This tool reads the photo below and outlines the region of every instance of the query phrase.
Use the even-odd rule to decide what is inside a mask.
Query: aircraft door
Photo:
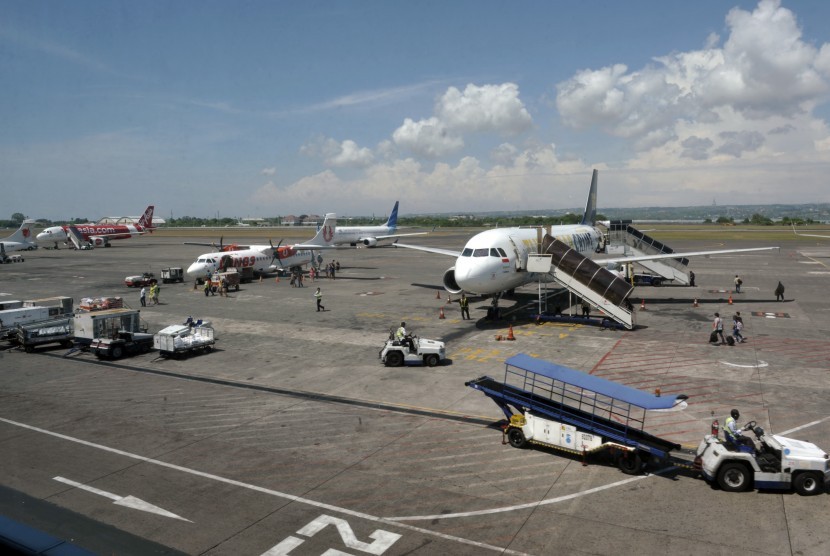
[[[526,246],[520,239],[513,236],[508,236],[510,240],[512,250],[516,258],[515,267],[516,271],[524,271],[527,269],[528,253]]]

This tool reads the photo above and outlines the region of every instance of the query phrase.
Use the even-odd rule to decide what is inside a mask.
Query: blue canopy
[[[593,376],[578,370],[565,367],[524,354],[518,354],[505,360],[506,365],[514,367],[609,397],[647,410],[670,409],[683,400],[687,399],[687,395],[665,396],[658,396],[602,378]]]

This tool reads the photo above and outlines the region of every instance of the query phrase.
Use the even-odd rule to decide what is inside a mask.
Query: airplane
[[[830,239],[830,236],[826,235],[806,234],[797,232],[794,224],[792,224],[794,234],[798,236],[807,237],[812,237]]]
[[[293,270],[315,262],[315,250],[329,248],[333,246],[331,242],[336,226],[336,213],[328,213],[325,217],[322,227],[311,241],[302,248],[295,245],[277,246],[269,245],[235,245],[236,250],[222,250],[201,255],[187,268],[187,274],[196,278],[200,278],[219,270],[231,266],[239,268],[252,268],[255,273],[264,274],[279,270]],[[192,245],[206,245],[193,242],[185,242]]]
[[[23,250],[31,250],[37,248],[37,244],[31,240],[32,232],[32,228],[36,220],[24,220],[21,225],[14,233],[0,241],[0,249],[5,259],[5,253]]]
[[[110,247],[110,240],[125,239],[153,231],[154,227],[152,223],[154,205],[149,205],[136,225],[128,224],[95,224],[91,223],[78,225],[67,225],[55,226],[44,229],[36,238],[38,242],[54,242],[56,249],[60,240],[67,244],[70,240],[79,250],[85,245],[96,247]]]
[[[344,226],[336,227],[334,237],[331,244],[335,246],[346,245],[353,247],[360,245],[368,247],[376,247],[379,241],[392,239],[409,236],[422,235],[426,235],[427,232],[396,234],[399,201],[396,201],[391,214],[388,219],[383,225],[375,226]],[[315,246],[299,244],[294,246],[297,248],[312,248]]]
[[[551,273],[527,272],[528,254],[538,254],[540,232],[538,227],[513,227],[492,229],[477,234],[470,239],[461,252],[445,249],[397,243],[393,246],[456,257],[455,265],[444,272],[442,280],[445,290],[452,294],[464,293],[493,297],[493,312],[498,315],[498,301],[503,294],[516,288],[533,283],[554,281]],[[605,240],[603,232],[595,227],[598,171],[594,170],[584,213],[580,224],[551,226],[549,235],[566,244],[586,258],[601,251]],[[592,258],[599,265],[613,265],[642,261],[770,250],[779,247],[764,247],[681,253],[677,252],[649,255]]]

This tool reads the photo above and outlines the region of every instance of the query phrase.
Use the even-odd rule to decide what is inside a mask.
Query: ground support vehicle
[[[136,310],[120,308],[90,312],[78,313],[74,317],[75,342],[83,346],[89,346],[94,340],[104,338],[116,338],[119,332],[146,332],[146,328],[141,326],[140,317],[140,311]]]
[[[446,347],[444,342],[422,338],[412,335],[401,341],[394,339],[394,333],[390,333],[389,338],[379,353],[379,357],[386,366],[400,366],[406,363],[413,364],[423,364],[430,367],[434,367],[446,359]]]
[[[823,493],[830,482],[830,460],[827,453],[817,446],[809,442],[766,433],[754,420],[743,426],[743,431],[752,431],[757,442],[753,441],[754,446],[742,445],[737,446],[733,443],[719,438],[717,424],[713,423],[712,434],[706,435],[698,447],[694,463],[707,482],[719,485],[724,491],[733,492],[745,491],[751,488],[795,490],[798,494],[806,496]]]
[[[157,283],[157,280],[152,272],[146,272],[141,275],[126,276],[124,282],[127,287],[142,287]]]
[[[18,254],[14,254],[12,255],[4,255],[0,256],[0,264],[20,263],[25,261],[25,259],[22,255]]]
[[[634,286],[650,286],[659,287],[664,283],[673,281],[660,276],[647,273],[636,273],[632,275],[632,282]]]
[[[687,395],[662,396],[649,393],[523,354],[518,354],[505,360],[504,380],[485,376],[465,383],[487,395],[501,408],[508,420],[503,430],[511,445],[517,448],[537,444],[586,457],[590,454],[606,450],[624,473],[635,474],[643,470],[647,464],[660,465],[668,464],[691,468],[691,454],[684,453],[678,444],[652,435],[643,430],[647,411],[685,409]]]
[[[160,274],[163,283],[167,284],[168,283],[180,282],[180,283],[184,281],[184,272],[182,268],[178,267],[168,267],[162,269]]]
[[[19,307],[0,311],[0,340],[15,338],[16,332],[16,326],[46,320],[50,319],[50,311],[48,307]]]
[[[66,316],[57,319],[53,319],[26,324],[21,324],[17,325],[16,335],[14,342],[28,353],[33,352],[37,346],[49,344],[59,344],[66,348],[72,347],[74,338],[73,317]]]
[[[168,357],[182,358],[197,353],[206,353],[211,351],[215,342],[214,328],[204,325],[195,326],[185,325],[171,325],[161,330],[154,335],[154,347],[159,351],[161,356]]]
[[[149,352],[153,346],[153,334],[139,332],[119,331],[113,338],[94,338],[90,345],[90,351],[99,358],[118,359],[126,355],[132,355]]]
[[[239,291],[242,274],[235,268],[233,267],[227,270],[215,272],[211,277],[211,287],[217,292],[223,279],[229,291],[232,289]]]

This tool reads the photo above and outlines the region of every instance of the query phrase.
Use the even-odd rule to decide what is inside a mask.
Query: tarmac
[[[49,346],[30,354],[12,348],[0,352],[0,514],[101,554],[610,554],[755,554],[822,555],[830,553],[828,494],[811,497],[776,491],[723,492],[684,468],[656,469],[645,475],[627,476],[602,458],[583,459],[543,448],[518,450],[505,443],[499,425],[505,416],[491,400],[463,384],[482,375],[502,376],[505,358],[522,352],[650,392],[689,395],[684,411],[648,415],[646,431],[689,448],[695,448],[717,418],[722,424],[732,407],[770,432],[809,441],[830,450],[830,297],[830,239],[798,238],[777,251],[690,259],[697,286],[637,287],[631,298],[636,311],[635,330],[604,329],[584,322],[535,322],[539,287],[530,285],[502,303],[502,321],[485,320],[490,301],[471,297],[469,321],[440,285],[443,272],[455,263],[451,257],[394,248],[340,250],[323,254],[342,263],[336,279],[305,280],[305,288],[291,287],[286,278],[266,277],[224,297],[206,295],[190,281],[161,285],[160,304],[139,307],[139,290],[125,287],[123,277],[170,266],[186,267],[208,248],[181,244],[186,238],[155,234],[88,251],[42,249],[26,254],[25,263],[0,266],[0,301],[67,295],[75,298],[121,296],[152,333],[191,316],[212,322],[218,338],[214,352],[185,359],[160,358],[157,351],[111,362]],[[448,361],[436,367],[385,368],[377,357],[390,330],[403,321],[419,336],[446,341]],[[737,310],[744,317],[746,342],[735,346],[708,344],[714,311],[729,323]],[[458,230],[409,242],[460,250],[474,231]],[[676,251],[763,246],[754,241],[670,241]],[[316,312],[313,291],[321,286],[325,312]],[[786,286],[784,302],[776,301],[773,292],[779,280]],[[743,278],[742,294],[732,291],[735,274]],[[516,341],[496,340],[507,336],[511,326]]]

